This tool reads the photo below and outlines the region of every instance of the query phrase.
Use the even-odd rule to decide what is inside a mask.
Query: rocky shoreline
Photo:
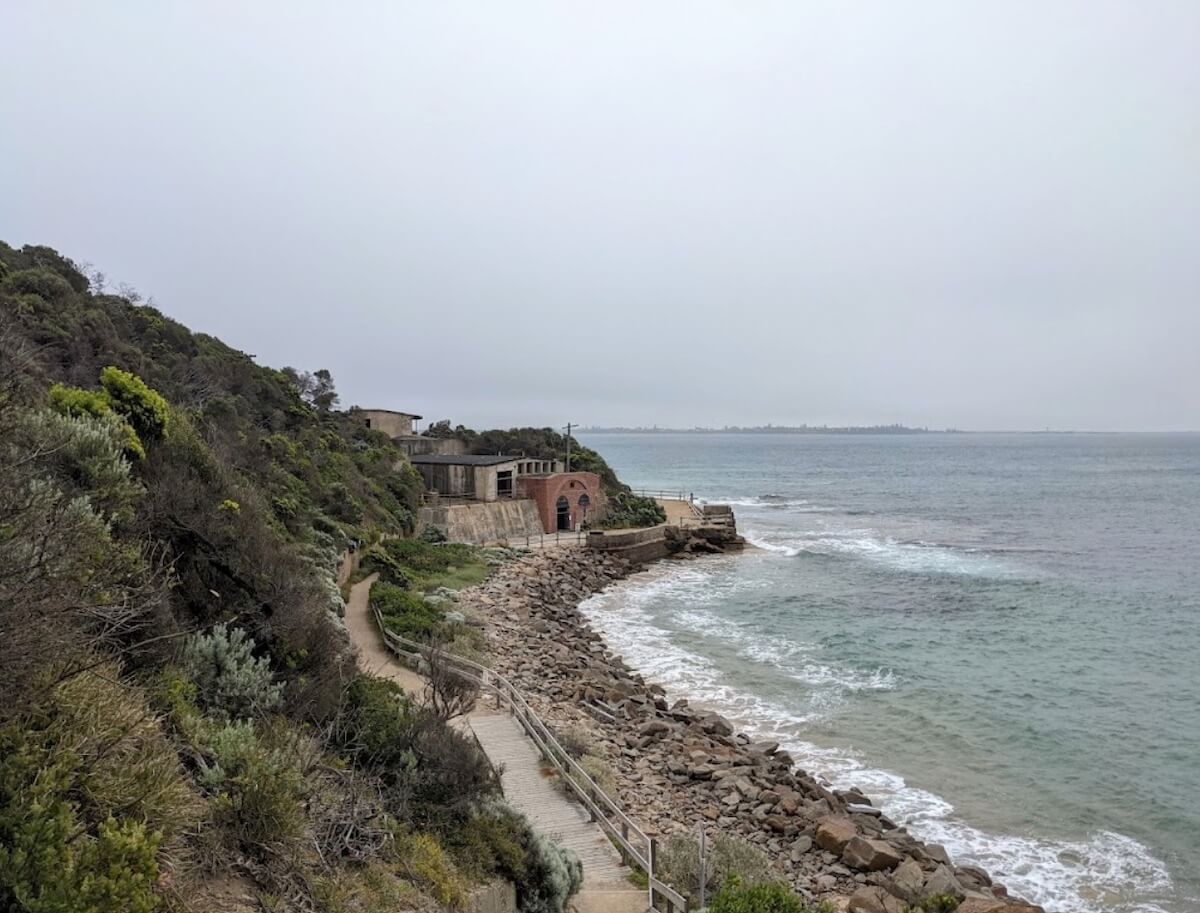
[[[493,667],[522,689],[539,714],[554,727],[584,726],[616,776],[620,804],[649,834],[693,833],[703,821],[710,835],[721,832],[737,835],[764,850],[800,894],[855,913],[900,913],[927,897],[946,894],[961,900],[960,913],[1035,913],[1042,909],[1008,896],[1005,888],[975,866],[954,864],[942,846],[924,843],[887,818],[861,791],[837,791],[800,769],[776,743],[755,743],[720,716],[679,700],[669,703],[662,687],[646,681],[610,650],[577,609],[582,600],[643,568],[624,559],[583,549],[563,549],[520,557],[501,566],[485,583],[460,593],[460,608],[486,629]]]

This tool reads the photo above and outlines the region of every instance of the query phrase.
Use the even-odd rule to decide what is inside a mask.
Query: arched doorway
[[[556,525],[556,530],[571,530],[570,511],[570,506],[568,500],[565,496],[559,496],[556,503],[556,516],[557,520]]]

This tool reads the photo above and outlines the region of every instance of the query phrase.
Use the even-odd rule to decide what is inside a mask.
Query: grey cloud
[[[402,408],[481,425],[523,423],[901,422],[970,428],[1200,428],[1200,307],[1200,7],[1193,3],[1051,2],[537,4],[533,3],[157,4],[43,4],[7,9],[0,100],[0,236],[12,243],[48,243],[152,294],[167,313],[274,363],[331,368],[346,401]]]

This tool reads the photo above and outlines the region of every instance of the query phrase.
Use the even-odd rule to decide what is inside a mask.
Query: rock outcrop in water
[[[954,864],[942,847],[921,842],[888,818],[857,790],[839,791],[797,767],[777,743],[756,743],[720,716],[679,700],[669,703],[661,686],[647,682],[610,651],[577,609],[581,600],[639,569],[623,559],[586,550],[567,549],[525,557],[504,566],[484,584],[462,594],[461,606],[485,622],[495,668],[523,690],[542,717],[557,727],[585,725],[615,774],[622,806],[649,834],[694,833],[700,821],[710,829],[737,835],[766,851],[802,896],[829,899],[852,913],[899,913],[926,896],[949,895],[962,899],[961,913],[1030,913],[1040,909],[1016,900],[977,867]]]

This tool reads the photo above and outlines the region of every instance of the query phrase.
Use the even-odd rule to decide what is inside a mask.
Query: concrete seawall
[[[588,548],[619,556],[635,563],[646,563],[666,557],[670,554],[664,525],[640,529],[621,531],[593,531],[588,534],[587,541]]]
[[[732,510],[722,504],[717,512],[712,520],[695,519],[688,523],[668,523],[642,529],[609,531],[601,530],[588,533],[587,545],[591,549],[614,555],[635,563],[647,563],[673,555],[702,552],[715,553],[742,549],[745,543],[737,532]]]
[[[442,531],[449,541],[481,545],[489,545],[542,536],[543,528],[535,503],[527,498],[489,502],[475,501],[465,503],[425,507],[420,510],[419,519],[422,525],[432,526]]]

